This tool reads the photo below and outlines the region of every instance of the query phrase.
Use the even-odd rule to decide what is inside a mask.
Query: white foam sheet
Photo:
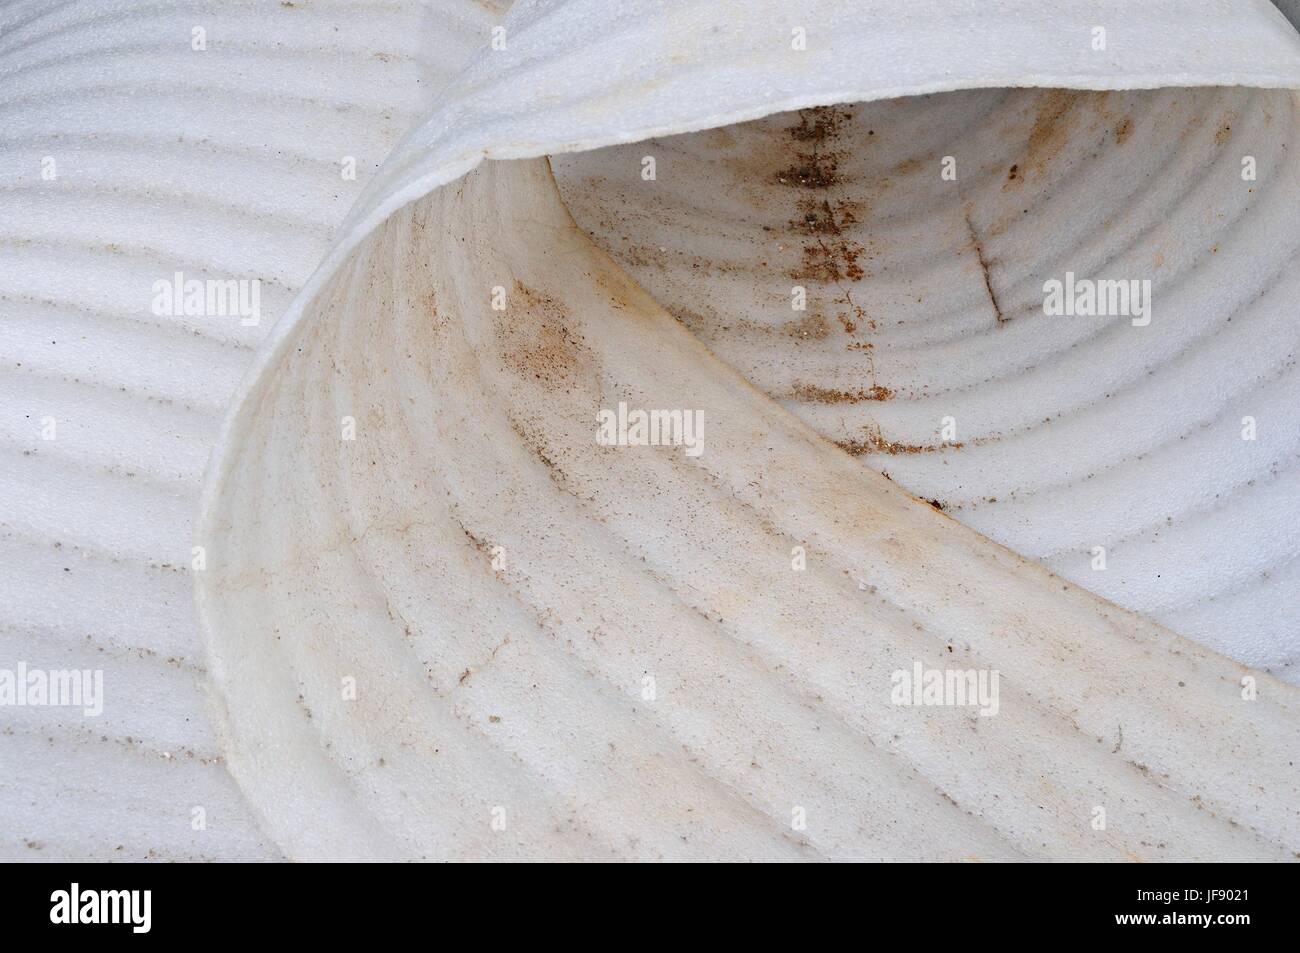
[[[1005,858],[1031,856],[1110,859],[1285,857],[1296,849],[1294,691],[1062,581],[952,521],[835,448],[704,349],[575,229],[539,156],[730,124],[794,108],[964,89],[1028,86],[1123,90],[1185,85],[1287,89],[1298,82],[1296,35],[1273,6],[1152,4],[831,4],[746,6],[573,3],[526,4],[505,24],[503,49],[484,52],[401,146],[358,204],[338,242],[261,351],[219,439],[197,535],[213,559],[197,584],[219,707],[217,722],[234,775],[287,855],[305,858]],[[708,409],[714,443],[698,464],[598,452],[589,433],[595,407],[619,395]],[[892,667],[934,651],[1008,674],[1008,705],[987,726],[950,709],[925,718],[889,703],[882,688]],[[1093,838],[1083,824],[1098,799],[1121,806],[1109,834]],[[789,572],[790,542],[804,541],[818,563],[807,578]],[[1265,799],[1230,767],[1244,762],[1267,775]],[[821,818],[805,835],[785,833],[792,809]],[[516,302],[495,318],[487,300],[495,282]],[[654,705],[642,693],[650,672],[670,687]],[[1264,705],[1241,696],[1241,677],[1264,685]],[[358,425],[356,447],[337,430],[349,417]],[[1108,32],[1104,50],[1089,44],[1098,25]],[[808,48],[789,46],[802,27]]]
[[[262,369],[284,357],[305,304],[371,228],[399,206],[490,156],[532,156],[723,124],[815,102],[875,98],[934,89],[1027,84],[1119,89],[1209,82],[1278,87],[1296,84],[1295,37],[1265,4],[1142,4],[800,4],[796,23],[780,4],[655,4],[528,4],[507,21],[507,51],[483,53],[378,179],[373,171],[500,19],[502,3],[190,5],[181,10],[134,2],[15,3],[0,9],[0,191],[0,390],[6,410],[0,420],[0,663],[103,668],[109,699],[95,722],[52,708],[0,711],[0,854],[7,859],[273,859],[284,855],[226,771],[202,698],[206,669],[189,604],[191,528],[201,469],[225,410],[257,347],[266,346]],[[203,277],[260,279],[264,319],[255,329],[203,316],[158,317],[149,309],[151,283],[178,270]],[[1110,53],[1093,57],[1084,39],[1099,20],[1112,27]],[[810,41],[802,59],[784,58],[792,28],[803,25]],[[343,231],[337,226],[367,183],[372,185]],[[355,181],[338,174],[346,156],[358,160]],[[56,159],[57,179],[39,177],[46,155]],[[195,27],[206,30],[207,50],[191,48]],[[46,417],[56,420],[57,439],[40,439]],[[282,311],[291,321],[266,338]]]

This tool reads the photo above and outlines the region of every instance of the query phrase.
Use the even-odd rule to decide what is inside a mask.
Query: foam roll
[[[209,468],[195,540],[208,554],[195,590],[211,673],[214,721],[231,771],[273,840],[290,859],[474,860],[1288,860],[1300,855],[1300,696],[1296,692],[1297,450],[1295,342],[1298,36],[1273,6],[1048,2],[750,3],[521,2],[492,41],[409,134],[361,198],[324,262],[276,326],[239,391]]]

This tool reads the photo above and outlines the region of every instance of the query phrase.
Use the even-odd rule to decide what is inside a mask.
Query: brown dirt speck
[[[789,272],[791,278],[797,280],[810,280],[831,283],[836,283],[845,280],[859,282],[866,274],[858,261],[866,250],[856,241],[841,239],[811,241],[803,245],[801,263]]]
[[[839,155],[822,147],[838,136],[844,123],[852,118],[852,112],[831,106],[800,110],[800,123],[788,129],[788,134],[793,141],[809,148],[796,151],[794,164],[776,173],[775,178],[779,184],[795,187],[818,189],[830,187],[837,182]]]
[[[804,318],[786,323],[783,327],[783,332],[792,337],[802,340],[812,339],[817,340],[825,339],[830,333],[830,326],[823,315],[811,313]]]
[[[798,125],[791,127],[788,131],[792,139],[799,142],[823,142],[838,134],[843,123],[852,118],[852,112],[835,106],[809,108],[799,111],[800,120]]]
[[[844,229],[855,224],[861,211],[861,203],[848,200],[841,200],[832,204],[829,200],[805,199],[798,202],[799,216],[788,223],[792,229],[812,235],[841,235]]]
[[[871,453],[884,453],[894,455],[933,452],[949,448],[960,449],[965,445],[961,443],[954,443],[943,445],[919,445],[890,441],[884,438],[878,426],[872,425],[864,429],[864,435],[861,439],[836,442],[838,447],[855,456]]]
[[[894,392],[887,388],[879,385],[851,390],[833,389],[802,382],[795,382],[791,392],[794,397],[803,401],[827,404],[855,403],[870,401],[886,401],[894,398]]]
[[[812,189],[828,188],[837,182],[838,160],[834,154],[800,153],[795,164],[777,172],[774,177],[779,184]]]
[[[567,307],[557,299],[540,293],[516,279],[509,308],[495,316],[497,332],[502,341],[502,355],[508,367],[522,376],[531,377],[549,387],[562,388],[572,384],[578,371],[591,360],[588,350],[572,331]]]

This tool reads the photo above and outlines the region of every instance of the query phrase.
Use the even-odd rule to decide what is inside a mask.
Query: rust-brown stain
[[[503,360],[507,367],[521,376],[531,378],[552,389],[568,389],[573,385],[580,370],[590,371],[591,354],[570,326],[571,322],[567,307],[558,300],[516,280],[505,311],[494,313],[495,329],[500,340]]]
[[[862,438],[835,442],[838,447],[855,456],[871,453],[884,453],[892,455],[928,453],[949,449],[960,449],[964,447],[963,443],[957,442],[939,445],[928,445],[908,444],[886,439],[877,425],[872,424],[864,429]]]
[[[835,106],[827,106],[800,110],[800,123],[788,130],[791,138],[799,142],[821,143],[839,134],[843,124],[852,118],[852,112]]]
[[[799,154],[800,162],[779,171],[774,176],[779,184],[811,189],[821,189],[828,188],[837,182],[838,158],[833,154],[814,153]]]
[[[827,199],[805,199],[798,203],[799,215],[788,223],[791,229],[810,237],[803,243],[801,264],[790,271],[790,277],[796,280],[813,280],[828,283],[837,283],[843,280],[858,282],[866,275],[858,260],[867,252],[860,242],[844,237],[844,230],[856,224],[861,204],[843,199],[834,203]]]
[[[839,183],[839,156],[835,147],[853,120],[853,111],[834,106],[800,110],[798,123],[785,129],[795,151],[795,163],[775,174],[780,185],[799,187],[810,192],[796,201],[797,215],[787,222],[786,229],[802,237],[799,263],[786,273],[794,280],[837,286],[839,305],[834,316],[847,336],[856,334],[863,322],[873,330],[877,324],[854,302],[851,286],[868,277],[861,260],[870,257],[866,246],[849,234],[864,214],[865,202],[816,193]],[[893,393],[878,383],[873,355],[868,348],[865,353],[870,386],[852,391],[806,385],[802,399],[836,402],[889,399]],[[854,144],[859,148],[866,144],[860,136]],[[827,336],[819,328],[818,339]]]
[[[895,168],[895,173],[901,176],[909,175],[921,170],[922,166],[921,160],[915,157],[911,157],[900,162]]]
[[[1042,175],[1049,163],[1058,156],[1068,143],[1076,108],[1081,105],[1089,105],[1100,112],[1106,99],[1106,93],[1057,89],[1048,91],[1036,100],[1034,118],[1021,159],[1011,169],[1002,190],[1007,191],[1023,184],[1028,174]]]
[[[791,278],[797,280],[809,280],[827,283],[836,283],[846,280],[856,282],[865,277],[865,272],[859,261],[865,250],[856,241],[841,240],[817,240],[804,245],[800,264],[788,273]]]
[[[1231,139],[1232,133],[1232,122],[1234,118],[1230,113],[1223,117],[1215,135],[1215,141],[1217,145],[1224,145]]]
[[[837,404],[873,401],[886,401],[894,398],[894,392],[887,388],[878,385],[863,389],[847,390],[823,387],[819,385],[796,381],[791,390],[792,396],[802,401],[826,404]]]
[[[805,147],[796,151],[794,164],[775,173],[775,181],[781,185],[811,189],[825,189],[837,183],[840,154],[827,147],[839,135],[844,124],[851,120],[852,113],[839,107],[830,106],[800,110],[800,122],[787,130],[793,141]]]
[[[812,235],[841,235],[846,228],[856,224],[862,209],[862,203],[846,199],[841,199],[834,202],[824,198],[801,199],[798,204],[799,216],[788,223],[792,229]]]
[[[824,316],[816,313],[810,313],[805,317],[795,321],[787,322],[783,327],[783,333],[800,340],[823,340],[830,334],[831,328]]]

